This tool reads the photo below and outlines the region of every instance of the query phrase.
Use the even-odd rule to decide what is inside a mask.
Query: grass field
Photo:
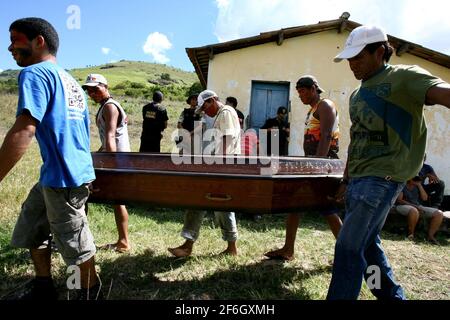
[[[183,240],[179,235],[183,219],[183,211],[142,206],[130,206],[129,232],[133,248],[129,254],[98,252],[96,259],[103,283],[109,292],[108,299],[284,299],[289,300],[324,299],[329,285],[334,246],[334,238],[323,219],[312,211],[306,214],[298,231],[295,260],[287,263],[263,260],[263,253],[282,244],[284,240],[284,215],[265,216],[258,222],[247,220],[238,213],[239,242],[239,257],[221,257],[216,255],[226,247],[210,216],[204,219],[199,242],[195,245],[192,257],[185,259],[173,259],[166,248],[180,244]],[[412,242],[404,240],[404,235],[384,232],[381,237],[398,281],[404,286],[408,299],[429,299],[446,300],[450,298],[450,255],[448,238],[440,233],[438,237],[443,246],[433,246],[423,241]],[[0,297],[33,276],[33,268],[27,250],[11,249],[9,242],[14,225],[22,203],[31,187],[38,180],[40,159],[37,143],[33,142],[25,156],[0,185]],[[89,223],[98,245],[115,241],[117,236],[112,209],[107,206],[90,204],[89,209]],[[147,101],[117,97],[130,115],[130,132],[133,151],[138,150],[141,121],[140,109]],[[0,142],[14,120],[16,96],[0,95]],[[176,126],[176,120],[184,104],[171,102],[167,104],[170,121],[163,142],[163,151],[171,151],[170,133]],[[53,254],[54,276],[58,285],[61,299],[65,296],[66,267],[58,254]],[[97,131],[92,129],[92,151],[99,147]],[[365,285],[361,294],[361,299],[374,299]],[[95,115],[96,107],[91,107],[91,114]]]
[[[120,61],[111,64],[99,66],[92,66],[84,68],[74,69],[70,70],[70,72],[78,81],[83,82],[88,74],[93,73],[100,73],[106,77],[110,86],[113,87],[121,82],[126,81],[136,82],[146,84],[150,80],[158,79],[163,73],[169,73],[172,79],[179,84],[191,85],[193,82],[198,81],[196,74],[193,72],[187,72],[183,70],[164,65],[144,62],[132,61]]]

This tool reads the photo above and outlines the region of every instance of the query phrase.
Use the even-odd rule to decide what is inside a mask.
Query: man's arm
[[[440,181],[435,172],[432,166],[431,165],[427,165],[428,169],[429,168],[426,173],[424,179],[426,176],[429,180],[430,185],[431,184],[435,183],[439,183]]]
[[[426,98],[426,105],[433,105],[438,104],[448,107],[446,108],[450,108],[450,84],[446,83],[442,84],[440,84],[432,87],[427,91]]]
[[[334,197],[335,198],[331,197],[330,200],[334,200],[338,203],[343,203],[345,199],[345,195],[347,187],[348,181],[349,183],[348,168],[348,157],[347,159],[343,175],[343,178],[337,191]]]
[[[119,111],[114,104],[109,103],[104,106],[104,110],[103,114],[105,121],[106,126],[105,135],[105,144],[106,152],[117,152],[116,138],[115,140],[117,126],[119,115]]]
[[[36,120],[27,114],[22,114],[17,117],[13,126],[6,135],[2,145],[0,148],[0,183],[4,178],[20,159],[26,151],[35,134],[37,124]]]
[[[404,195],[401,191],[396,200],[397,205],[398,204],[401,205],[410,205],[410,203],[404,199]]]
[[[422,186],[423,185],[419,182],[415,183],[415,184],[417,187],[419,191],[419,195],[421,200],[423,201],[427,201],[428,199],[428,195]]]
[[[222,154],[224,155],[228,154],[227,151],[229,148],[233,149],[232,142],[233,144],[233,137],[230,135],[226,135],[222,136]]]
[[[329,149],[331,144],[333,127],[336,120],[335,110],[327,100],[323,100],[318,107],[317,112],[319,116],[320,122],[320,126],[321,136],[316,153],[316,156],[325,157],[328,155]]]

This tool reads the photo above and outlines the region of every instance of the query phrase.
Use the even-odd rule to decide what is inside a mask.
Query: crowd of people
[[[350,129],[350,143],[344,176],[335,197],[337,203],[346,203],[343,222],[335,209],[323,213],[336,239],[332,276],[327,299],[357,299],[369,265],[377,265],[381,271],[381,287],[370,289],[377,298],[386,300],[405,299],[403,288],[397,283],[381,243],[380,233],[389,211],[397,199],[397,210],[408,217],[408,236],[413,237],[419,214],[431,218],[427,239],[435,243],[435,234],[442,220],[442,213],[438,208],[442,200],[443,185],[432,168],[424,163],[426,128],[423,115],[423,106],[437,104],[450,108],[450,85],[417,66],[388,65],[393,50],[385,32],[377,27],[360,26],[352,31],[342,52],[334,58],[335,63],[347,59],[351,71],[362,84],[351,94],[349,109],[352,125]],[[110,96],[106,77],[91,73],[81,87],[56,61],[59,42],[58,33],[49,22],[39,18],[24,18],[13,22],[10,27],[11,44],[8,49],[19,66],[24,67],[19,76],[19,97],[15,123],[6,135],[0,150],[0,182],[25,153],[33,137],[37,138],[43,161],[40,177],[23,204],[11,241],[14,247],[30,249],[36,275],[15,298],[20,299],[55,299],[57,295],[51,275],[50,242],[54,241],[66,264],[80,267],[81,289],[76,293],[79,299],[97,299],[102,297],[101,282],[95,268],[96,248],[85,211],[90,184],[95,178],[90,149],[89,114],[84,89],[90,98],[99,105],[95,119],[101,142],[100,150],[106,152],[130,151],[127,126],[128,118],[120,103]],[[176,143],[181,146],[196,132],[195,122],[203,123],[203,127],[215,129],[213,154],[256,154],[260,146],[254,130],[241,136],[241,130],[244,126],[244,117],[236,108],[238,103],[236,98],[228,97],[224,105],[214,91],[206,90],[188,97],[188,108],[184,109],[178,120],[179,134]],[[339,144],[339,115],[334,101],[320,97],[325,91],[314,76],[304,75],[298,81],[296,87],[301,102],[310,107],[305,124],[303,148],[306,156],[338,158]],[[152,102],[142,108],[143,119],[140,152],[160,152],[161,138],[169,120],[161,92],[155,91]],[[181,234],[185,243],[168,251],[176,257],[191,256],[205,212],[187,210]],[[222,254],[237,255],[238,230],[234,212],[214,212],[227,245]],[[114,205],[114,211],[118,234],[118,241],[101,247],[119,252],[130,251],[131,245],[128,235],[128,211],[124,205]],[[276,131],[279,136],[280,155],[288,155],[289,128],[287,107],[281,105],[275,118],[268,119],[262,128]],[[298,214],[290,214],[286,222],[286,241],[283,248],[266,253],[267,258],[293,260],[295,238],[300,219]],[[399,132],[402,118],[392,118],[401,113],[411,120],[410,130]],[[382,112],[385,107],[397,108],[397,113]],[[190,145],[179,149],[192,153],[194,149]],[[409,85],[398,85],[407,80]],[[428,201],[426,207],[421,201]]]

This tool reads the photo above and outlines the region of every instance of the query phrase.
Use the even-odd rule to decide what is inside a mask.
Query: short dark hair
[[[189,95],[189,96],[186,101],[187,104],[190,104],[192,99],[194,98],[198,98],[198,94],[193,94]]]
[[[384,42],[379,42],[373,43],[366,45],[365,49],[370,53],[372,54],[381,46],[383,46],[385,49],[383,60],[388,63],[394,51],[393,47],[386,41],[382,41]]]
[[[156,102],[162,102],[163,98],[163,93],[160,91],[155,91],[153,94],[153,101]]]
[[[59,46],[59,39],[58,34],[54,27],[47,21],[43,19],[34,17],[29,17],[16,20],[10,26],[9,31],[13,30],[25,34],[30,41],[31,41],[40,35],[44,38],[48,48],[50,54],[56,56]]]
[[[284,115],[288,113],[288,111],[286,107],[282,106],[280,106],[277,111],[277,114],[281,114]]]
[[[238,104],[238,102],[236,98],[231,96],[226,98],[226,102],[227,102],[231,103],[234,108],[236,108]]]

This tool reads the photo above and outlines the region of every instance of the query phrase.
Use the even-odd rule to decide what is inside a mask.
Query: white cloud
[[[4,72],[3,71],[3,69],[0,69],[0,73]]]
[[[160,63],[166,63],[170,61],[170,60],[165,54],[166,51],[172,48],[172,43],[168,40],[167,36],[158,32],[154,32],[148,35],[146,42],[143,47],[143,51],[147,54],[151,55],[155,62]]]
[[[220,9],[225,9],[229,6],[230,2],[230,0],[216,0],[217,7]]]
[[[270,31],[299,25],[315,24],[321,21],[338,19],[345,10],[351,13],[350,20],[365,24],[373,24],[381,26],[390,34],[435,50],[448,53],[448,40],[450,33],[450,20],[447,16],[450,11],[450,0],[399,0],[395,1],[389,0],[316,0],[312,1],[298,0],[215,0],[218,8],[218,16],[215,28],[215,34],[219,42],[227,41],[239,38],[257,35],[262,32]]]
[[[110,48],[102,47],[101,50],[104,55],[108,55],[109,54],[111,50]]]

